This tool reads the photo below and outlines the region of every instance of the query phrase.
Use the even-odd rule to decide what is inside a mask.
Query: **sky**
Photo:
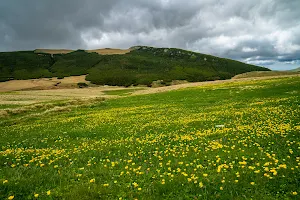
[[[248,63],[267,67],[274,70],[285,70],[300,67],[300,0],[170,0],[48,0],[11,0],[0,2],[0,51],[33,50],[37,48],[84,49],[113,48],[128,48],[132,46],[143,45],[158,47],[166,47],[179,48],[237,60]]]

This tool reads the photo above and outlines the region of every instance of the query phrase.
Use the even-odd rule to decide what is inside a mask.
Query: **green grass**
[[[300,77],[241,82],[199,87],[149,95],[133,96],[99,102],[87,107],[74,108],[71,112],[51,113],[39,116],[29,116],[18,123],[3,125],[0,129],[0,199],[5,199],[12,195],[17,199],[35,199],[34,194],[39,194],[39,199],[190,199],[299,199],[300,189],[299,177],[300,153],[300,144],[299,140],[300,122],[299,94]]]
[[[13,108],[21,107],[23,105],[11,104],[0,104],[0,109]]]
[[[0,92],[0,95],[6,95],[15,94],[19,94],[19,92],[17,91],[9,91],[5,92]]]
[[[122,96],[126,96],[133,92],[140,90],[143,90],[141,89],[121,89],[119,90],[110,90],[104,91],[103,90],[104,94],[109,95],[115,95]]]

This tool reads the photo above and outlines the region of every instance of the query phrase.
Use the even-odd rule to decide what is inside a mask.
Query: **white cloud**
[[[257,51],[257,48],[243,47],[242,51],[245,52],[253,52]]]

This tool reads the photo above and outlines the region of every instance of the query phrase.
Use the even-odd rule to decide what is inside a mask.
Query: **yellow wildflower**
[[[243,162],[239,162],[239,164],[244,165],[248,164],[247,163],[246,161],[241,161]]]
[[[135,188],[138,187],[138,184],[135,182],[132,183],[132,184]]]
[[[201,188],[204,186],[202,182],[200,182],[199,185],[200,189]]]
[[[92,179],[88,182],[93,183],[95,182],[95,179]]]

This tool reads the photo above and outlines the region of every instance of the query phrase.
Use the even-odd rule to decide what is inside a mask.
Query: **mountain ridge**
[[[4,52],[0,53],[0,80],[5,81],[13,79],[28,79],[35,78],[52,77],[56,76],[60,78],[68,76],[88,74],[86,79],[96,84],[103,85],[117,85],[121,86],[138,85],[146,85],[150,86],[153,81],[160,80],[164,83],[167,84],[173,80],[186,80],[192,82],[212,80],[227,79],[232,77],[238,74],[253,71],[270,71],[269,69],[248,64],[238,61],[180,49],[172,48],[160,48],[145,46],[134,46],[126,50],[108,48],[95,50],[78,50],[67,52],[71,50],[64,49],[58,52],[54,49],[47,52],[44,50],[9,52]]]
[[[295,72],[300,72],[300,67],[296,68],[288,71]]]
[[[92,53],[94,52],[99,54],[102,55],[109,55],[120,54],[124,54],[129,52],[131,51],[130,47],[129,49],[125,49],[109,48],[103,48],[99,49],[94,49],[88,50],[84,49],[85,52]],[[36,49],[35,48],[34,53],[38,53],[55,54],[65,54],[73,52],[80,50],[80,49],[75,50],[69,49]]]

